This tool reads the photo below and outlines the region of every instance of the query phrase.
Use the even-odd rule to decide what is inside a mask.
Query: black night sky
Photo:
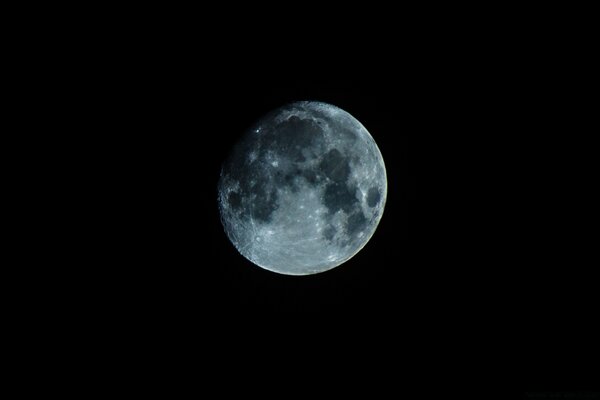
[[[101,93],[99,107],[83,119],[94,126],[93,147],[100,160],[95,174],[109,190],[91,193],[100,206],[92,210],[103,227],[99,248],[87,253],[98,261],[80,291],[102,294],[97,302],[99,309],[113,308],[117,316],[193,324],[194,330],[214,331],[221,321],[256,321],[269,316],[274,327],[282,316],[305,322],[303,332],[316,332],[341,317],[346,333],[363,346],[342,347],[345,354],[370,353],[381,341],[377,354],[400,351],[411,360],[410,370],[425,380],[434,360],[444,372],[452,371],[468,356],[471,370],[480,370],[478,365],[498,365],[505,383],[540,390],[552,387],[546,383],[575,365],[560,363],[561,348],[567,360],[572,349],[583,352],[572,339],[567,346],[556,345],[555,326],[568,330],[590,315],[578,319],[573,306],[589,301],[591,290],[578,290],[579,278],[516,256],[506,260],[508,252],[528,246],[515,241],[513,233],[521,227],[499,228],[500,236],[477,242],[488,237],[487,216],[497,216],[499,192],[486,192],[481,186],[497,179],[481,160],[493,155],[499,142],[520,140],[505,138],[508,127],[525,136],[516,98],[528,98],[520,91],[518,70],[511,77],[496,60],[487,61],[469,47],[462,52],[437,37],[422,46],[426,39],[410,36],[400,44],[392,43],[379,55],[357,44],[353,54],[329,48],[322,54],[289,52],[285,57],[273,53],[266,44],[242,43],[235,47],[220,43],[216,50],[204,48],[194,52],[169,45],[161,51],[161,60],[132,55],[134,62],[103,66],[86,91]],[[359,253],[343,265],[325,273],[299,277],[280,275],[261,269],[242,257],[228,240],[218,217],[217,183],[222,162],[245,130],[264,114],[287,103],[302,100],[329,102],[349,112],[367,128],[379,147],[386,165],[388,192],[384,214],[373,237]],[[556,286],[572,283],[568,298],[556,296]],[[474,210],[480,225],[463,223]],[[422,193],[417,201],[415,178],[419,174]],[[514,189],[507,191],[516,203],[523,197]],[[246,332],[256,329],[253,322],[241,322]]]
[[[4,286],[6,368],[20,390],[126,393],[165,387],[168,398],[177,398],[177,389],[211,399],[215,392],[229,397],[318,397],[372,399],[491,399],[600,398],[598,314],[597,205],[597,75],[597,12],[544,2],[527,11],[527,5],[413,2],[224,2],[160,3],[32,7],[14,12],[5,28],[5,198],[5,235]],[[217,184],[222,163],[242,134],[266,112],[302,99],[330,103],[350,113],[366,127],[384,156],[388,185],[386,205],[378,227],[366,246],[347,262],[331,270],[310,276],[287,276],[261,269],[238,253],[223,231],[217,203]]]

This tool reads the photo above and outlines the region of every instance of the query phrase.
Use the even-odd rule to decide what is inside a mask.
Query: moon
[[[227,236],[239,253],[254,264],[267,270],[286,275],[309,275],[323,272],[343,264],[359,252],[372,237],[383,214],[387,193],[386,170],[382,156],[372,136],[360,122],[347,112],[333,105],[315,101],[304,101],[289,104],[272,111],[260,119],[244,134],[222,166],[218,187],[218,201],[221,220]]]

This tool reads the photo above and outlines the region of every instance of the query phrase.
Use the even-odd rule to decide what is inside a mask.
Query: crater
[[[367,203],[369,207],[374,207],[378,204],[379,204],[381,196],[378,188],[374,187],[372,187],[368,190],[367,199]]]

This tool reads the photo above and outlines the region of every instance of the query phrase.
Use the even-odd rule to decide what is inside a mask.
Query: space
[[[264,22],[238,4],[223,3],[224,13],[216,14],[203,4],[198,12],[177,11],[172,18],[144,18],[145,6],[128,16],[115,9],[87,36],[78,29],[64,29],[68,40],[50,41],[47,57],[38,55],[27,81],[38,76],[38,65],[52,71],[41,78],[54,84],[41,96],[22,90],[59,119],[31,114],[30,119],[42,121],[41,142],[32,133],[16,132],[33,144],[54,143],[62,152],[44,151],[52,163],[64,164],[70,192],[47,190],[32,199],[45,211],[48,196],[64,204],[75,224],[63,223],[63,209],[47,210],[59,223],[43,229],[60,241],[51,252],[33,247],[30,252],[42,255],[42,293],[35,309],[48,308],[49,323],[36,325],[36,331],[55,331],[67,341],[82,338],[75,351],[92,363],[86,349],[114,353],[100,379],[120,365],[126,380],[135,366],[123,361],[136,346],[148,366],[181,367],[194,383],[214,380],[218,390],[245,390],[243,378],[250,377],[260,395],[272,387],[280,398],[317,382],[311,396],[323,394],[318,382],[329,381],[333,397],[364,384],[367,398],[378,397],[377,388],[400,398],[440,398],[459,393],[450,386],[497,388],[524,384],[534,390],[549,390],[570,375],[599,377],[590,365],[597,335],[595,263],[579,249],[593,249],[593,234],[571,248],[566,238],[585,232],[561,222],[577,220],[593,227],[588,215],[572,213],[588,195],[581,195],[575,187],[593,188],[593,179],[574,180],[582,170],[592,171],[593,155],[583,156],[582,147],[597,148],[583,140],[571,149],[564,145],[575,129],[555,126],[559,76],[589,92],[590,83],[573,80],[581,71],[553,70],[562,60],[580,68],[571,56],[561,57],[558,44],[574,49],[580,38],[569,40],[561,18],[544,18],[540,9],[526,17],[519,9],[509,13],[530,20],[531,39],[516,33],[514,43],[506,38],[515,31],[511,16],[494,27],[488,19],[498,13],[458,6],[459,20],[432,4],[421,14],[408,13],[406,7],[374,5],[369,17],[364,3],[337,5],[331,15],[322,12],[325,4],[263,5]],[[324,177],[286,164],[286,157],[265,151],[260,160],[282,171],[267,174],[283,187],[272,205],[266,196],[266,211],[248,206],[237,189],[226,192],[231,207],[243,210],[224,227],[219,207],[221,169],[238,142],[265,114],[291,103],[308,101],[334,105],[355,117],[371,135],[385,164],[385,208],[370,210],[382,200],[382,185],[363,184],[377,173],[360,175],[341,147],[326,142],[317,157],[295,154],[323,167]],[[229,236],[244,219],[244,210],[269,224],[270,218],[309,221],[332,246],[302,248],[302,254],[345,262],[331,269],[308,275],[286,275],[261,268],[240,253]],[[308,227],[286,237],[287,244],[313,237]],[[561,32],[553,37],[532,22],[543,20]],[[287,206],[298,192],[308,214]],[[180,355],[187,360],[159,362],[160,352]],[[263,225],[254,239],[264,241],[275,230]],[[338,202],[359,192],[361,203]],[[113,18],[123,18],[124,33],[114,28]],[[61,175],[48,171],[50,188]],[[251,194],[268,191],[249,182]],[[75,19],[87,26],[88,16],[80,13]],[[292,21],[303,12],[307,14],[296,27]],[[546,45],[548,56],[535,60]],[[65,44],[65,57],[55,49]],[[415,176],[420,177],[417,202]],[[37,225],[23,227],[38,234]],[[369,241],[353,240],[362,233]],[[28,275],[33,267],[19,266]],[[77,36],[81,44],[68,45]],[[63,314],[67,325],[54,316]]]

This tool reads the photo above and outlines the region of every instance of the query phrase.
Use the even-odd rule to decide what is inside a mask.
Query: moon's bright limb
[[[296,102],[272,111],[257,122],[235,147],[222,168],[218,193],[221,218],[226,234],[239,252],[254,264],[271,271],[291,275],[307,275],[326,271],[342,264],[360,251],[373,235],[382,216],[387,194],[386,172],[382,156],[374,140],[364,126],[350,114],[335,106],[319,102]]]

